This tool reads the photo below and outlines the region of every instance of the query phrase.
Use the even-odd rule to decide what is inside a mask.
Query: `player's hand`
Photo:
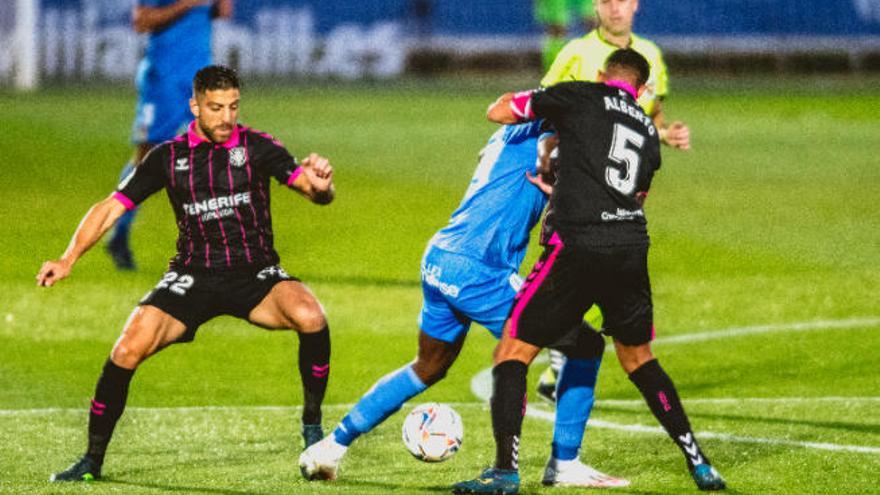
[[[302,161],[303,174],[309,183],[310,192],[306,193],[313,203],[324,205],[328,204],[334,200],[335,192],[332,180],[333,176],[333,170],[328,159],[315,153],[312,153]]]
[[[312,153],[302,161],[301,165],[313,189],[317,191],[328,191],[332,186],[333,169],[328,159],[315,153]]]
[[[553,186],[544,181],[542,174],[533,175],[528,171],[525,172],[528,181],[537,187],[548,196],[552,194]]]
[[[47,261],[42,266],[36,277],[38,286],[49,287],[68,276],[72,267],[70,263],[62,260],[57,260],[53,261]]]
[[[688,127],[682,121],[675,121],[666,128],[665,133],[665,143],[669,146],[677,149],[686,150],[690,150],[690,132]]]

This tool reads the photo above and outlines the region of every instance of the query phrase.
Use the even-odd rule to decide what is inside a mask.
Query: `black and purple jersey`
[[[651,118],[645,114],[636,101],[636,90],[622,81],[610,81],[606,83],[567,82],[536,91],[530,97],[529,118],[546,118],[559,133],[559,161],[557,177],[544,224],[543,239],[548,240],[557,232],[565,243],[591,247],[613,247],[637,245],[648,245],[649,241],[642,203],[649,190],[653,177],[661,164],[659,135]]]
[[[302,170],[293,156],[273,136],[238,125],[229,140],[221,145],[202,139],[194,130],[194,121],[186,133],[153,148],[134,172],[121,182],[114,197],[130,209],[164,187],[176,216],[178,229],[177,252],[169,265],[179,268],[220,270],[263,267],[279,263],[279,257],[273,246],[273,235],[271,219],[269,178],[274,177],[279,183],[291,186]]]

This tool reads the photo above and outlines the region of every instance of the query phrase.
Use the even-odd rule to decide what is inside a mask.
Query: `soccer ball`
[[[463,424],[460,415],[448,405],[435,403],[429,403],[417,406],[406,416],[402,429],[402,439],[405,446],[414,457],[425,462],[440,462],[452,457],[460,448],[463,437]]]

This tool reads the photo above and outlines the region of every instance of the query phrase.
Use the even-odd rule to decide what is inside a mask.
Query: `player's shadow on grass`
[[[103,477],[101,483],[112,484],[160,490],[171,492],[192,493],[204,493],[220,495],[252,495],[259,493],[252,490],[243,491],[224,488],[218,488],[207,486],[192,486],[176,484],[174,480],[169,480],[165,483],[154,481],[145,481],[124,479],[125,475],[135,477],[140,475],[165,472],[172,466],[162,463],[157,463],[140,467],[115,471],[108,476]],[[253,463],[253,452],[244,451],[239,454],[222,457],[211,457],[211,463],[215,465],[247,467]],[[173,463],[173,468],[177,469],[189,467],[196,467],[205,466],[206,458],[197,458],[186,461]],[[262,451],[259,455],[286,455],[289,451],[285,448],[270,448]],[[130,452],[131,457],[137,457],[137,452]],[[139,453],[149,455],[148,451]]]
[[[880,424],[861,424],[838,421],[823,421],[779,418],[723,413],[708,413],[688,411],[688,415],[692,418],[696,417],[712,419],[721,419],[748,422],[761,422],[769,424],[796,425],[818,428],[836,429],[853,432],[876,434],[880,434]],[[597,409],[635,415],[643,415],[647,412],[647,408],[639,409],[609,405],[597,405]]]
[[[220,495],[253,495],[259,492],[249,491],[241,491],[228,489],[204,487],[205,486],[190,486],[144,482],[121,480],[115,479],[106,479],[100,484],[111,484],[160,490],[170,492],[193,493],[206,493]]]
[[[398,484],[385,482],[365,480],[360,480],[347,478],[342,481],[335,482],[336,486],[340,488],[345,487],[352,487],[352,493],[358,493],[357,487],[365,489],[367,488],[380,489],[396,493],[407,493],[408,491],[450,493],[451,484],[444,486],[429,486],[425,487],[415,486],[411,484]]]

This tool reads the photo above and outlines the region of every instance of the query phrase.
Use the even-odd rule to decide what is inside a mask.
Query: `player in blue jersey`
[[[192,93],[192,79],[198,70],[211,64],[211,19],[232,17],[233,0],[137,0],[132,17],[132,28],[139,33],[149,33],[144,56],[139,65],[136,80],[138,98],[131,142],[136,146],[131,161],[124,166],[120,178],[128,176],[132,169],[140,163],[149,150],[158,144],[171,139],[191,120],[188,103]],[[136,267],[129,245],[129,234],[136,210],[131,210],[120,218],[106,247],[117,268],[121,270],[132,270]]]
[[[418,321],[420,329],[418,354],[415,360],[380,379],[345,416],[332,434],[305,450],[299,459],[302,473],[308,480],[335,479],[338,466],[349,446],[361,435],[370,431],[396,411],[408,400],[442,379],[459,354],[471,323],[478,322],[499,339],[517,292],[523,282],[517,273],[529,243],[530,232],[541,216],[550,187],[537,173],[538,148],[553,140],[552,134],[543,130],[540,123],[501,127],[489,140],[482,152],[479,164],[462,201],[447,226],[435,234],[429,242],[421,263],[423,305]],[[569,357],[559,380],[560,388],[551,459],[545,472],[544,483],[550,485],[605,487],[629,485],[628,481],[608,476],[582,463],[578,454],[585,426],[593,404],[593,393],[605,342],[595,331],[578,326],[554,345]]]

